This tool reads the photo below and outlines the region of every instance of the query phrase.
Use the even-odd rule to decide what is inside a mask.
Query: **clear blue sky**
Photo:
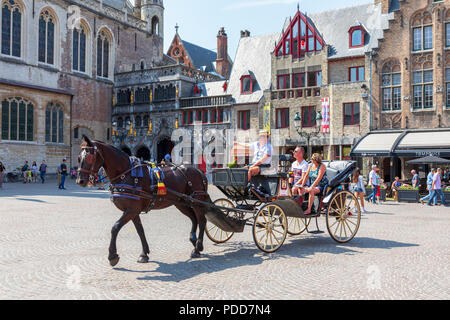
[[[182,39],[206,48],[216,51],[217,43],[216,35],[220,27],[225,27],[228,37],[229,56],[234,60],[240,37],[240,31],[246,29],[250,31],[252,35],[257,35],[280,32],[283,26],[286,17],[295,15],[299,2],[301,12],[312,13],[333,9],[369,3],[375,0],[255,0],[164,0],[165,14],[164,29],[164,52],[167,53],[168,48],[175,34],[175,24],[179,24],[179,33]]]

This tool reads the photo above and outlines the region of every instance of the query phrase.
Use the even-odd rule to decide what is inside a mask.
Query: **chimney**
[[[241,29],[241,38],[251,37],[250,36],[250,31],[247,30],[243,31]]]
[[[382,7],[382,14],[386,14],[389,13],[390,5],[390,1],[392,0],[374,0],[375,5],[377,5],[381,3]]]
[[[228,50],[227,35],[225,31],[224,27],[221,27],[218,33],[217,38],[217,51],[216,68],[216,72],[221,75],[228,80],[229,76],[230,67],[230,63],[228,60]]]
[[[133,16],[135,16],[137,18],[141,19],[141,0],[135,0],[135,4],[133,10]]]

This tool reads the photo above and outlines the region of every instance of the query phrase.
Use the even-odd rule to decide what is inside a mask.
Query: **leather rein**
[[[102,159],[104,163],[106,161],[105,160],[102,154],[98,148],[97,146],[90,147],[88,146],[83,146],[85,147],[81,147],[81,149],[86,151],[87,150],[92,151],[93,149],[93,153],[90,152],[85,156],[85,160],[88,165],[91,164],[91,165],[90,169],[86,169],[80,168],[79,167],[77,171],[81,173],[85,173],[89,175],[89,181],[92,183],[98,176],[98,172],[94,171],[94,167],[96,163],[97,159],[97,153]],[[146,166],[146,164],[140,164],[128,169],[122,173],[111,179],[109,179],[110,183],[112,183],[120,178],[124,181],[126,174],[127,174],[133,170],[138,168],[141,167]]]

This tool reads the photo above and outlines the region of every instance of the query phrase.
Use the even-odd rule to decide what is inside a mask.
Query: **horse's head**
[[[104,159],[96,143],[91,141],[87,136],[83,135],[83,141],[81,145],[81,149],[80,153],[78,157],[78,165],[77,178],[76,183],[82,187],[86,187],[89,183],[93,184],[94,180],[97,175],[99,170],[104,164]]]

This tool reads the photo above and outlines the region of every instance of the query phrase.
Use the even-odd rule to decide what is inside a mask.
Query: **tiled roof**
[[[316,27],[323,37],[324,41],[330,46],[329,58],[337,58],[359,56],[378,47],[378,39],[383,38],[383,30],[388,28],[388,21],[393,15],[386,15],[381,13],[381,4],[376,5],[371,3],[371,4],[362,5],[332,10],[308,15]],[[349,34],[348,32],[350,28],[358,25],[362,26],[366,30],[365,41],[365,45],[358,48],[349,48]]]
[[[195,67],[196,68],[201,70],[205,72],[210,72],[215,71],[214,63],[217,57],[217,53],[199,46],[191,43],[180,38],[183,46],[188,53]]]
[[[378,48],[378,40],[383,37],[383,30],[388,29],[388,21],[393,18],[393,14],[382,14],[381,8],[381,4],[376,5],[372,3],[320,12],[312,14],[307,14],[307,19],[316,29],[330,48],[328,55],[331,59],[364,55],[365,53]],[[365,41],[365,45],[357,48],[349,48],[349,29],[354,26],[361,26],[366,30]],[[289,17],[284,21],[283,30],[287,29],[289,25]],[[278,42],[282,35],[279,36]]]
[[[274,49],[275,43],[280,36],[279,33],[241,38],[238,47],[233,67],[231,73],[227,93],[232,95],[236,104],[258,103],[263,96],[263,91],[270,89],[271,79],[271,53]],[[252,94],[241,94],[241,76],[251,74],[254,76],[253,90]]]

